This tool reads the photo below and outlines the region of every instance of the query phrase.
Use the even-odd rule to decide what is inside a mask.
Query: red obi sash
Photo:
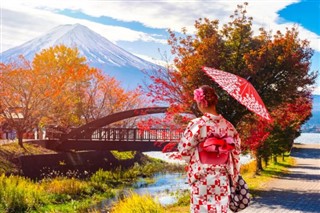
[[[199,156],[201,163],[206,164],[211,164],[216,165],[223,164],[227,163],[229,152],[235,148],[235,146],[233,138],[229,137],[221,138],[216,138],[212,137],[207,139],[199,144]]]

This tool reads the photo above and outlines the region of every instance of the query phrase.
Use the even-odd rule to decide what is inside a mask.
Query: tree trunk
[[[268,167],[269,163],[269,158],[268,157],[264,157],[263,159],[265,163],[265,166]]]
[[[256,170],[255,174],[258,175],[259,175],[261,171],[263,171],[262,163],[262,159],[260,155],[256,152],[255,154],[256,162]]]
[[[284,163],[285,159],[285,153],[282,153],[282,160]]]
[[[257,159],[257,168],[258,172],[263,171],[262,160],[261,156],[260,158],[259,156]]]
[[[18,131],[17,134],[18,139],[18,143],[20,147],[25,149],[25,147],[23,145],[23,138],[24,132],[20,131]]]
[[[277,155],[273,155],[273,160],[274,164],[275,164],[279,163],[277,161]]]

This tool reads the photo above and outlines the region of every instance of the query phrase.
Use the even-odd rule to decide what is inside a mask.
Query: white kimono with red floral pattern
[[[220,115],[216,116],[208,113],[205,113],[202,117],[194,119],[189,123],[178,146],[179,153],[188,164],[188,181],[191,187],[191,204],[190,208],[192,213],[223,213],[228,211],[230,193],[229,180],[229,175],[232,181],[237,180],[239,174],[240,166],[239,158],[240,152],[240,138],[234,126]],[[234,139],[235,147],[229,154],[228,162],[225,164],[216,165],[208,164],[202,164],[199,159],[198,148],[198,144],[209,137],[218,137],[216,138],[231,137]]]

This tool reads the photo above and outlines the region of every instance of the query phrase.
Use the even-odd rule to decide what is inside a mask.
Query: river
[[[161,159],[162,160],[171,163],[184,164],[184,161],[173,159],[172,159],[168,157],[168,156],[173,153],[165,153],[158,151],[154,151],[150,152],[144,152],[142,153],[153,158]],[[241,154],[240,159],[241,164],[245,164],[248,163],[254,159],[249,155],[242,155]]]
[[[128,191],[131,190],[136,193],[141,195],[144,194],[149,194],[154,197],[159,201],[161,205],[166,206],[174,203],[178,200],[175,195],[185,190],[189,190],[189,187],[187,183],[187,177],[185,172],[184,174],[178,173],[161,173],[153,176],[154,182],[148,185],[144,179],[139,180],[134,186],[133,189],[128,189]],[[154,158],[160,159],[171,163],[184,164],[184,162],[179,160],[175,160],[168,157],[169,153],[164,153],[156,151],[154,152],[144,152],[144,154]],[[102,202],[94,207],[99,209],[100,211],[105,212],[102,210],[109,206],[118,198],[114,199],[109,199]],[[254,159],[249,155],[242,155],[240,159],[241,163],[244,164]]]
[[[301,135],[297,138],[296,138],[294,142],[296,143],[307,144],[319,144],[320,146],[320,133],[301,133]]]
[[[154,177],[154,183],[147,185],[145,184],[144,180],[139,181],[136,185],[136,187],[133,191],[139,194],[149,194],[153,196],[163,205],[168,205],[176,202],[176,198],[174,194],[175,192],[179,192],[181,190],[187,190],[190,188],[186,182],[186,174],[174,173],[169,173],[167,174],[159,174]],[[320,133],[302,133],[300,137],[296,138],[294,142],[296,143],[309,144],[320,144]],[[173,163],[183,164],[185,162],[168,158],[168,153],[156,152],[145,152],[145,154],[151,157],[160,159],[168,162]],[[249,155],[241,155],[240,160],[241,164],[246,164],[254,159]]]
[[[147,184],[145,180],[141,178],[138,182],[134,184],[133,188],[121,190],[114,198],[104,200],[98,204],[92,207],[92,211],[98,210],[102,213],[106,213],[110,211],[106,210],[111,207],[113,203],[117,201],[120,197],[127,194],[131,191],[141,195],[145,194],[149,194],[159,201],[161,205],[165,206],[171,204],[175,203],[177,198],[174,195],[174,193],[178,193],[189,189],[187,182],[187,178],[186,174],[176,173],[167,173],[165,174],[161,173],[153,176],[154,182],[151,184]]]
[[[176,197],[171,193],[173,192],[177,192],[189,189],[187,182],[186,183],[187,179],[186,174],[174,173],[169,173],[165,174],[159,174],[155,176],[154,177],[154,183],[149,185],[136,188],[134,191],[135,192],[139,194],[148,194],[152,195],[157,198],[162,205],[167,205],[176,202]]]

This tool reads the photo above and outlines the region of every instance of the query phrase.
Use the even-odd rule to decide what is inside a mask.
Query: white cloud
[[[17,1],[13,0],[11,1],[1,2],[1,46],[0,53],[10,48],[14,47],[41,35],[47,32],[58,25],[79,23],[89,27],[91,29],[115,43],[118,41],[136,41],[157,42],[162,44],[166,43],[166,39],[159,39],[157,35],[151,35],[140,31],[136,31],[128,28],[101,24],[82,19],[77,19],[54,13],[49,10],[44,10],[44,3],[48,3],[47,8],[52,1],[42,1],[37,6],[36,1]],[[75,4],[75,1],[54,1],[53,2],[57,3],[57,7],[63,9],[63,7],[58,7],[58,5],[64,5],[64,2],[68,4],[72,2]],[[78,9],[73,7],[70,5],[70,9]]]
[[[108,39],[112,42],[127,41],[131,42],[138,41],[152,42],[165,44],[167,40],[159,39],[159,35],[154,35],[139,31],[123,27],[106,25],[97,23],[87,20],[68,17],[55,13],[55,11],[67,9],[81,12],[94,17],[108,16],[117,20],[130,22],[134,21],[142,24],[147,27],[161,29],[171,29],[179,32],[185,26],[189,32],[193,32],[195,19],[207,17],[212,20],[217,19],[221,25],[230,21],[229,17],[236,8],[236,5],[243,4],[243,0],[222,1],[206,0],[202,1],[192,0],[161,0],[153,1],[149,0],[133,1],[108,1],[70,0],[12,0],[4,1],[0,0],[1,18],[1,38],[0,52],[16,46],[45,33],[58,25],[78,23],[85,25]],[[289,5],[302,0],[271,0],[267,1],[247,0],[249,4],[247,7],[248,16],[253,17],[253,29],[256,33],[260,27],[270,30],[274,33],[278,30],[284,32],[287,27],[291,28],[295,23],[284,23],[279,17],[277,12]],[[320,36],[298,25],[300,38],[309,40],[312,48],[320,53]],[[314,91],[313,94],[320,94],[320,81]],[[316,61],[316,65],[313,69],[320,69]]]
[[[163,60],[161,60],[148,56],[135,53],[131,53],[139,57],[140,58],[141,58],[152,63],[165,67],[172,65],[171,63],[170,65],[170,62]]]
[[[316,87],[314,91],[311,93],[315,95],[320,95],[320,87]]]
[[[68,17],[51,12],[53,11],[67,9],[79,11],[91,16],[96,17],[107,16],[118,20],[130,22],[135,21],[141,23],[145,26],[153,28],[172,29],[176,31],[180,31],[182,27],[186,27],[190,32],[193,32],[195,20],[201,17],[206,17],[210,19],[219,19],[221,24],[226,23],[230,20],[229,17],[233,12],[238,4],[243,4],[244,0],[220,1],[179,0],[171,1],[167,0],[159,1],[150,1],[146,0],[136,1],[97,1],[79,0],[75,1],[57,0],[53,1],[49,0],[11,0],[2,3],[1,7],[4,11],[2,23],[2,51],[17,44],[39,35],[60,24],[80,23],[85,25],[114,42],[121,41],[152,41],[164,44],[166,41],[149,34],[122,27],[113,26],[109,26],[92,22]],[[279,20],[278,11],[291,4],[298,2],[300,0],[285,0],[279,1],[275,0],[265,1],[247,0],[249,4],[247,9],[248,15],[253,17],[253,27],[256,32],[258,28],[263,27],[267,30],[279,30],[284,31],[286,27],[292,27],[293,23],[278,24]],[[310,40],[310,44],[313,49],[320,51],[320,36],[305,29],[301,26],[299,29],[301,38]],[[13,22],[17,25],[14,29],[9,29]],[[7,16],[7,10],[13,11]],[[24,31],[29,33],[20,33]]]

